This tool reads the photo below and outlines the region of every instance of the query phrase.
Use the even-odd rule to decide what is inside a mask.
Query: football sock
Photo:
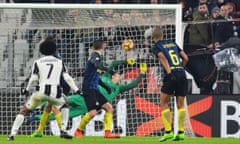
[[[162,110],[162,112],[161,113],[163,122],[165,129],[165,131],[171,131],[172,130],[170,116],[171,112],[170,114],[170,109],[169,108]]]
[[[15,119],[11,130],[11,136],[15,136],[17,133],[19,128],[22,124],[24,120],[24,115],[20,114],[18,114]]]
[[[62,114],[62,129],[65,130],[67,129],[67,127],[69,116],[69,108],[62,108],[61,112]]]
[[[59,129],[62,130],[62,122],[61,113],[59,112],[55,114],[55,118],[57,122]]]
[[[38,131],[43,131],[43,129],[44,129],[47,122],[49,118],[50,112],[48,112],[44,111],[41,118],[38,129]]]
[[[79,130],[83,130],[87,124],[88,124],[91,119],[92,119],[88,113],[84,115],[78,127]]]
[[[184,132],[184,124],[186,115],[186,111],[185,108],[181,108],[179,109],[178,110],[178,129],[179,131]]]
[[[110,129],[112,125],[112,116],[113,118],[112,113],[106,112],[104,116],[104,130],[107,131],[105,130],[110,130]]]

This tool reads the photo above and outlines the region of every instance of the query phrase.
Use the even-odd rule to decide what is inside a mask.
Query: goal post
[[[104,62],[108,65],[112,62],[118,60],[126,60],[127,57],[133,57],[137,63],[146,62],[148,66],[148,72],[137,87],[132,90],[123,93],[114,99],[112,103],[115,110],[112,130],[116,132],[120,132],[122,136],[139,135],[137,136],[162,135],[163,133],[159,103],[159,94],[162,81],[163,69],[160,64],[150,52],[150,48],[153,44],[151,40],[151,29],[156,26],[161,26],[163,30],[165,39],[174,40],[181,46],[183,45],[182,22],[182,9],[180,5],[125,5],[121,4],[117,5],[108,4],[104,5],[92,4],[1,4],[0,7],[0,76],[0,134],[9,134],[14,119],[26,99],[20,96],[20,87],[29,74],[31,66],[33,61],[41,56],[38,50],[39,44],[43,41],[46,36],[51,35],[57,43],[58,51],[64,62],[80,88],[82,83],[85,63],[91,51],[92,42],[97,39],[104,39],[108,45],[104,53]],[[121,84],[127,84],[137,77],[139,73],[138,65],[119,67],[117,69],[121,74],[122,79]],[[89,135],[101,135],[103,132],[103,112],[95,117],[86,128],[85,134]],[[37,123],[28,123],[29,115],[25,121],[26,121],[19,131],[20,134],[30,134],[36,129]],[[134,43],[134,48],[129,51],[124,50],[121,45],[125,39],[131,39]],[[186,124],[188,136],[194,136],[189,120]],[[174,115],[176,121],[176,110],[173,97],[170,105]],[[49,134],[51,132],[48,126],[45,132]],[[175,121],[174,130],[177,130]],[[73,126],[70,122],[69,129]],[[72,124],[75,121],[71,120]]]

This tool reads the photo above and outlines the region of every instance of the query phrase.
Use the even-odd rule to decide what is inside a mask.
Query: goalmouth
[[[163,134],[163,127],[159,126],[160,121],[159,100],[159,94],[162,82],[163,74],[163,69],[155,57],[152,56],[149,50],[153,44],[151,38],[151,30],[156,26],[161,26],[163,30],[165,39],[173,40],[181,47],[183,44],[182,21],[182,10],[181,5],[160,5],[125,5],[121,4],[117,5],[108,4],[104,5],[92,4],[0,4],[0,57],[2,60],[0,64],[0,128],[1,134],[8,134],[15,116],[18,112],[26,99],[20,96],[20,91],[21,85],[30,73],[31,65],[33,61],[41,56],[38,51],[38,46],[47,35],[52,35],[56,41],[59,53],[79,87],[81,87],[85,62],[91,51],[91,45],[94,40],[100,38],[104,39],[108,44],[104,57],[104,61],[108,64],[117,60],[124,60],[128,57],[132,57],[138,62],[146,62],[148,65],[148,72],[139,86],[131,91],[123,93],[112,102],[116,111],[114,117],[113,130],[121,132],[121,136],[139,135],[143,136],[147,135],[158,136]],[[119,67],[119,71],[122,71],[122,84],[129,83],[139,73],[138,67]],[[90,135],[100,135],[103,131],[101,125],[101,121],[102,114],[99,114],[97,118],[87,126],[86,131]],[[29,134],[36,129],[36,124],[25,124],[20,130],[19,134]],[[124,50],[121,45],[125,39],[129,39],[133,40],[135,46],[133,50],[129,51]],[[189,119],[186,124],[186,131],[188,136],[194,136]],[[172,110],[176,109],[173,98],[170,105]],[[177,132],[177,121],[174,124],[174,131]],[[48,127],[45,132],[49,134],[51,131]],[[177,112],[173,112],[175,121]],[[156,107],[147,107],[149,104]],[[157,118],[159,121],[154,122]],[[70,123],[69,129],[72,127]],[[149,122],[150,124],[146,127]]]

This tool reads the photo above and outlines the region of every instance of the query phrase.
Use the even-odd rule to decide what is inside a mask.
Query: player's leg
[[[61,119],[62,115],[60,111],[58,111],[60,110],[55,107],[54,108],[53,106],[52,111],[55,116],[55,121],[56,119],[58,127],[61,131],[62,129],[62,117]]]
[[[176,75],[178,79],[177,86],[175,91],[176,97],[177,95],[176,99],[178,111],[178,133],[175,137],[174,140],[184,140],[185,135],[184,134],[184,124],[186,116],[186,110],[184,106],[186,105],[184,105],[185,99],[185,97],[187,93],[187,81],[185,73],[177,73]]]
[[[172,115],[171,117],[171,112],[169,107],[168,104],[170,101],[170,97],[171,97],[170,95],[163,92],[161,92],[160,97],[160,106],[162,110],[161,112],[162,120],[164,125],[165,131],[164,135],[160,140],[161,142],[173,138],[174,134],[173,136],[172,128],[171,119]]]
[[[69,107],[67,103],[65,104],[61,107],[62,121],[62,128],[65,132],[66,131],[68,123],[69,117]]]
[[[160,140],[161,142],[173,138],[174,135],[172,131],[171,117],[171,111],[168,105],[168,104],[170,101],[171,95],[173,94],[175,86],[175,82],[170,79],[169,79],[166,77],[164,77],[163,81],[163,85],[161,89],[160,100],[161,113],[163,124],[164,124],[165,132],[163,136]]]
[[[174,140],[176,141],[180,140],[184,140],[185,135],[184,134],[184,124],[186,116],[186,111],[184,107],[184,102],[185,96],[177,96],[176,100],[177,99],[178,116],[178,133],[175,137]]]
[[[62,121],[61,112],[57,109],[53,109],[56,111],[52,111],[55,113],[55,117],[57,121],[59,129],[60,129],[60,136],[61,138],[72,139],[72,136],[67,133],[67,132],[62,129]],[[59,99],[51,97],[49,97],[48,100],[48,102],[52,104],[53,106],[58,107],[63,105],[67,102],[63,99]]]
[[[104,127],[105,133],[104,137],[107,138],[120,138],[120,135],[118,134],[113,133],[112,134],[111,129],[113,118],[113,114],[114,110],[112,106],[107,100],[101,93],[98,93],[97,98],[97,102],[98,100],[99,104],[101,107],[102,108],[106,111],[104,117]]]
[[[104,137],[107,138],[120,138],[120,135],[112,133],[111,130],[112,123],[113,119],[113,110],[114,112],[112,105],[108,102],[104,104],[103,105],[102,107],[106,112],[104,116],[104,127],[105,133]]]
[[[30,111],[25,105],[21,110],[20,112],[16,117],[13,123],[11,130],[10,136],[8,138],[9,142],[10,141],[14,140],[14,138],[18,131],[19,127],[23,124],[24,118],[29,112]]]
[[[41,118],[40,121],[37,131],[36,131],[30,136],[33,137],[42,137],[43,135],[43,131],[45,127],[47,122],[48,122],[51,110],[52,110],[52,104],[48,103],[45,107]]]
[[[76,131],[75,132],[75,137],[77,138],[81,138],[82,136],[83,129],[85,128],[85,127],[89,122],[97,113],[96,107],[97,109],[96,103],[97,103],[96,99],[97,95],[97,91],[95,90],[86,90],[88,91],[83,91],[84,98],[87,108],[89,112],[84,115],[81,120]]]
[[[82,134],[85,127],[90,121],[97,113],[96,109],[93,109],[91,110],[83,116],[80,122],[76,131],[75,132],[75,136],[76,138],[80,138],[84,135]]]
[[[35,93],[34,92],[26,104],[21,111],[20,114],[17,115],[15,119],[12,127],[10,136],[9,136],[8,140],[14,140],[14,138],[17,133],[19,128],[22,124],[24,120],[24,116],[28,114],[29,112],[30,111],[34,109],[41,104],[42,100],[41,99],[41,95],[40,97],[38,92]]]

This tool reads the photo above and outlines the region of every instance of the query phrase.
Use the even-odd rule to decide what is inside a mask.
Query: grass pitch
[[[240,144],[240,137],[239,139],[235,138],[187,138],[183,141],[178,141],[178,142],[170,140],[163,142],[159,142],[159,137],[122,137],[119,139],[106,139],[102,137],[83,137],[82,139],[78,139],[74,138],[72,140],[68,140],[64,139],[54,136],[45,136],[41,138],[32,138],[29,136],[18,135],[16,136],[14,141],[7,141],[7,135],[0,135],[0,144],[157,144],[161,143],[174,144]]]

